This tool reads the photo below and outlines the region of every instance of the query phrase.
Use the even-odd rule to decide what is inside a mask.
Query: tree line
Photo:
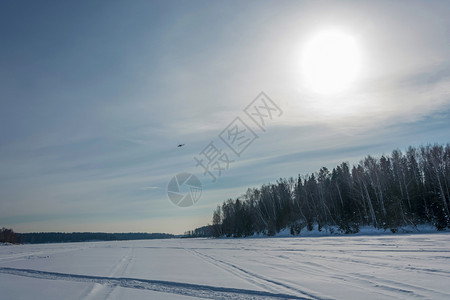
[[[16,244],[21,243],[21,239],[20,236],[11,229],[5,228],[1,228],[0,231],[0,243],[7,243]]]
[[[13,243],[28,243],[32,244],[39,243],[52,243],[75,242],[98,241],[109,241],[132,240],[155,239],[162,239],[175,237],[173,235],[164,233],[113,233],[91,232],[74,232],[70,233],[62,232],[37,232],[33,233],[15,233],[16,239]],[[0,233],[0,242],[2,236]]]
[[[281,178],[274,183],[265,184],[257,188],[251,188],[243,195],[235,199],[229,199],[213,211],[212,224],[197,231],[200,237],[209,232],[211,236],[243,237],[259,233],[273,235],[286,228],[290,228],[291,234],[298,235],[303,230],[312,230],[316,224],[320,230],[325,227],[335,228],[345,233],[356,233],[362,225],[383,229],[389,229],[394,232],[401,226],[409,225],[432,224],[440,231],[450,227],[449,201],[450,197],[450,144],[444,145],[435,144],[417,147],[409,147],[404,154],[401,150],[395,150],[389,155],[383,155],[378,158],[367,156],[356,165],[351,167],[345,161],[331,170],[324,167],[315,173],[295,178]],[[195,236],[196,231],[189,232]]]
[[[211,225],[207,225],[195,229],[193,230],[186,231],[182,237],[190,237],[188,238],[195,237],[210,237],[214,235]]]

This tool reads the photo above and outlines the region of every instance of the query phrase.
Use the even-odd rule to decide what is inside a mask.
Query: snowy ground
[[[198,298],[231,299],[404,299],[412,298],[450,299],[450,233],[378,236],[351,236],[302,238],[208,239],[185,239],[33,245],[11,246],[0,246],[0,299],[189,299]]]

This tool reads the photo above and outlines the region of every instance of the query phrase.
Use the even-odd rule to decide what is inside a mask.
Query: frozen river
[[[188,299],[201,298],[224,299],[406,299],[413,298],[436,299],[450,299],[450,233],[434,234],[297,238],[223,239],[183,239],[55,244],[0,246],[0,299]]]

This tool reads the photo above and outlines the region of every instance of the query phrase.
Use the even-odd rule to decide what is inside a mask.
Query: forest
[[[404,153],[397,149],[390,154],[379,157],[367,156],[356,165],[351,166],[346,161],[330,170],[324,167],[315,173],[286,179],[281,178],[274,183],[265,184],[257,188],[249,188],[246,193],[236,199],[229,199],[213,211],[212,224],[186,233],[189,236],[241,237],[250,236],[256,233],[271,236],[286,228],[290,228],[291,234],[298,235],[304,230],[312,230],[316,224],[319,230],[330,228],[345,233],[358,233],[360,226],[370,226],[395,232],[402,226],[416,226],[422,224],[431,224],[439,230],[450,228],[449,206],[450,192],[450,144],[444,145],[435,144],[408,148]]]
[[[3,243],[16,244],[21,242],[20,238],[17,233],[16,233],[11,229],[5,228],[1,228],[0,231],[0,243]]]
[[[45,232],[23,233],[15,233],[12,229],[2,228],[0,231],[0,242],[12,243],[13,244],[23,243],[27,244],[44,243],[82,242],[91,241],[110,241],[131,240],[154,239],[173,238],[174,236],[170,234],[160,233],[114,233],[92,232],[74,232],[70,233],[62,232]]]

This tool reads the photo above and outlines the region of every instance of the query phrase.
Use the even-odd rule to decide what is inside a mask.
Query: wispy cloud
[[[130,230],[182,232],[191,226],[207,224],[213,207],[227,198],[239,196],[247,188],[283,177],[313,172],[322,166],[331,167],[342,161],[356,162],[366,154],[378,154],[412,144],[448,141],[450,107],[449,4],[444,1],[405,3],[349,1],[345,3],[288,1],[283,4],[255,1],[227,4],[219,2],[195,2],[174,6],[165,2],[138,2],[131,4],[115,3],[87,14],[81,1],[80,9],[74,10],[65,5],[50,8],[44,4],[35,8],[40,12],[31,14],[12,3],[7,16],[0,18],[0,32],[4,38],[0,55],[0,226],[12,226],[21,230],[52,230],[63,227],[67,230]],[[301,82],[299,61],[303,47],[310,37],[324,26],[345,29],[361,44],[364,65],[359,78],[352,88],[338,95],[326,96],[311,93]],[[196,166],[193,158],[229,124],[263,90],[284,110],[283,116],[270,124],[264,133],[253,125],[259,137],[223,174],[215,183]],[[203,196],[193,208],[181,209],[171,204],[166,193],[167,182],[176,174],[185,171],[197,174],[203,185]],[[49,27],[48,18],[59,23],[58,30]],[[87,20],[82,25],[73,27],[73,20]]]
[[[148,186],[146,187],[142,187],[141,190],[155,190],[161,188],[157,186]]]

